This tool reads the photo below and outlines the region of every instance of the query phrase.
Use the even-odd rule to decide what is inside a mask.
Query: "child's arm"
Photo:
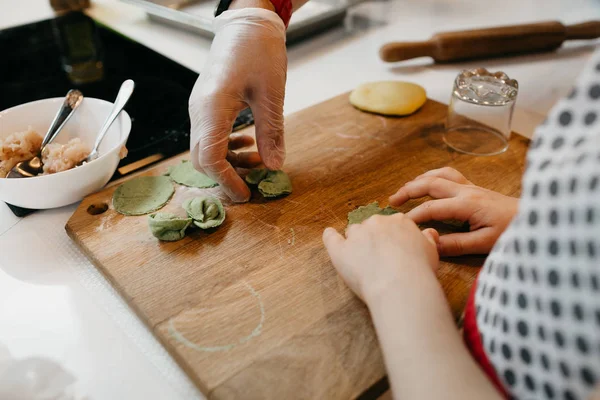
[[[393,392],[398,398],[415,399],[488,399],[501,398],[495,389],[475,363],[462,343],[440,285],[435,275],[439,260],[436,248],[439,238],[435,230],[429,229],[422,232],[411,219],[401,213],[390,216],[373,216],[362,223],[350,226],[344,237],[331,228],[325,230],[323,240],[335,267],[352,290],[365,301],[369,308],[378,334]]]
[[[413,276],[410,283],[389,288],[374,296],[366,299],[376,328],[383,353],[394,398],[401,399],[487,399],[501,399],[500,395],[472,358],[465,347],[455,325],[440,286],[433,277],[419,277]]]

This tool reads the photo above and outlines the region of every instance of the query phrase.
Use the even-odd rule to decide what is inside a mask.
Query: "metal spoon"
[[[31,159],[17,163],[6,176],[8,178],[24,178],[37,176],[42,171],[43,163],[42,165],[41,155],[46,145],[52,142],[73,114],[76,108],[80,105],[84,98],[81,92],[77,90],[70,90],[67,94],[64,101],[55,117],[42,142],[40,150],[36,156]]]
[[[133,92],[135,85],[133,80],[127,79],[129,80],[124,81],[120,88],[110,113],[102,127],[91,152],[84,160],[76,165],[79,166],[92,161],[99,157],[98,149],[104,137],[112,124],[126,105]]]

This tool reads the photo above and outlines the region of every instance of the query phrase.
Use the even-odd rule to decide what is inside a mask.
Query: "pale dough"
[[[366,83],[359,86],[350,94],[350,103],[359,109],[370,112],[385,115],[402,116],[411,114],[417,111],[426,101],[426,93],[424,88],[418,85],[412,83],[399,81],[381,81]]]

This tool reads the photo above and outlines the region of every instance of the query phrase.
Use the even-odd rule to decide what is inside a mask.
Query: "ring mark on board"
[[[175,326],[173,320],[170,320],[168,326],[168,331],[172,338],[185,346],[201,352],[213,352],[228,351],[238,346],[247,342],[261,334],[265,318],[265,313],[264,304],[260,295],[249,283],[244,282],[244,284],[250,293],[256,300],[258,304],[260,312],[260,320],[259,322],[250,334],[239,339],[236,342],[224,345],[212,346],[202,346],[186,338]]]

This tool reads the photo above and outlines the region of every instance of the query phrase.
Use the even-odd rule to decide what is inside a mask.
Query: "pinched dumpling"
[[[216,198],[208,196],[200,196],[198,197],[190,198],[183,203],[183,207],[186,211],[189,217],[193,219],[193,224],[202,229],[208,229],[216,227],[222,224],[225,220],[226,214],[222,204],[220,200]]]
[[[186,230],[192,222],[192,218],[183,218],[177,215],[168,213],[157,213],[148,216],[148,223],[152,234],[160,240],[167,241],[176,241],[182,239],[185,235]]]
[[[266,169],[253,169],[246,177],[246,182],[252,185],[258,185],[259,192],[265,197],[277,197],[287,195],[292,192],[292,185],[291,181],[286,173],[280,170],[273,171]]]

